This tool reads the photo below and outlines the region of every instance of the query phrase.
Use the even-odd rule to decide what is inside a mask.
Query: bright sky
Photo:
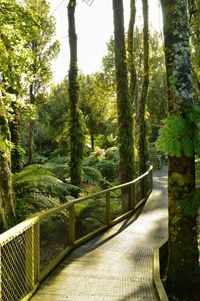
[[[94,0],[91,6],[89,6],[82,0],[77,0],[76,15],[75,14],[76,22],[76,30],[78,38],[78,64],[80,69],[86,74],[100,70],[102,59],[106,52],[107,47],[106,44],[113,33],[113,23],[112,0]],[[67,8],[68,0],[50,0],[51,8],[51,12],[56,19],[56,37],[60,42],[61,46],[61,50],[59,55],[52,65],[54,76],[54,82],[58,83],[64,79],[68,72],[69,66],[69,56],[68,33],[68,29]],[[160,31],[161,27],[161,14],[158,0],[152,0],[150,1],[149,13],[150,25],[155,30]],[[125,29],[127,30],[128,26],[130,9],[129,10],[130,0],[124,0],[124,11]],[[141,0],[138,0],[137,11],[137,23],[142,25],[142,19]]]

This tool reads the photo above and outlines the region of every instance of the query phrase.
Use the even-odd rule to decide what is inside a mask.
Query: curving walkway
[[[36,301],[128,301],[132,300],[137,301],[156,301],[158,298],[153,283],[152,273],[153,259],[153,248],[167,235],[167,168],[163,167],[160,171],[154,172],[154,188],[144,208],[140,210],[140,216],[138,213],[116,225],[104,233],[78,248],[65,259],[50,275],[42,284],[31,300]]]

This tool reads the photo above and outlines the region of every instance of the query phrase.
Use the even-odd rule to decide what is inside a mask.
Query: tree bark
[[[145,112],[146,100],[148,91],[149,81],[149,39],[148,18],[148,1],[146,0],[142,0],[143,6],[143,18],[144,22],[143,33],[143,37],[144,59],[144,69],[143,82],[142,87],[141,96],[138,107],[139,135],[138,156],[139,154],[139,170],[140,174],[144,173],[145,172],[147,168],[146,163],[148,159],[147,151],[146,130]]]
[[[13,225],[15,221],[15,217],[14,194],[13,192],[12,181],[10,163],[10,153],[9,146],[8,148],[5,152],[1,151],[0,152],[0,231],[2,231]],[[0,135],[2,140],[9,142],[10,140],[10,133],[8,123],[4,114],[2,110],[1,112],[0,117]]]
[[[124,183],[129,181],[133,179],[134,174],[133,145],[133,114],[132,107],[129,96],[128,91],[128,85],[127,70],[126,59],[125,44],[124,27],[123,4],[122,0],[113,0],[114,31],[115,51],[116,82],[117,96],[118,128],[118,139],[119,143],[120,163],[120,183]]]
[[[198,288],[200,284],[199,279],[199,257],[197,243],[197,231],[196,216],[185,215],[178,205],[179,202],[183,202],[185,196],[193,191],[195,184],[195,169],[194,154],[190,156],[185,156],[183,149],[180,157],[173,156],[169,157],[169,176],[168,180],[169,204],[169,236],[168,243],[169,249],[168,268],[167,283],[168,289],[175,292],[183,293],[188,291],[192,291]],[[181,117],[191,129],[194,129],[194,125],[187,115],[192,108],[193,103],[192,94],[191,69],[190,60],[189,31],[187,4],[187,0],[179,1],[161,0],[164,20],[164,34],[167,80],[168,97],[169,115],[177,115]]]
[[[134,35],[134,31],[135,19],[136,11],[135,0],[130,0],[130,17],[128,31],[128,39],[127,43],[128,43],[127,49],[128,55],[128,59],[127,63],[128,69],[130,75],[129,92],[132,104],[135,106],[135,98],[136,78],[136,71],[134,61],[134,45],[133,41]]]
[[[11,141],[13,144],[13,146],[11,152],[11,163],[12,161],[11,167],[12,173],[14,173],[19,172],[22,168],[22,161],[23,155],[21,145],[21,140],[20,121],[20,114],[19,109],[16,105],[16,103],[14,103],[12,104],[13,112],[13,118],[9,123],[10,132],[11,136]]]
[[[82,175],[82,162],[84,155],[84,139],[83,120],[82,113],[78,107],[79,95],[78,75],[77,58],[77,37],[75,27],[75,12],[76,0],[70,0],[68,6],[68,15],[69,35],[70,57],[69,82],[69,89],[70,111],[71,120],[70,125],[70,139],[71,143],[70,156],[70,169],[71,183],[80,187]]]

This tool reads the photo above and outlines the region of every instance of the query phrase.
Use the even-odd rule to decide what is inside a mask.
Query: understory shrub
[[[57,177],[53,172],[47,169],[47,166],[39,165],[31,165],[26,167],[23,171],[17,174],[13,175],[13,185],[16,197],[17,203],[17,208],[22,210],[24,216],[26,216],[32,213],[57,206],[71,199],[73,194],[81,192],[81,188],[75,186],[64,182]],[[16,210],[19,212],[21,210]]]

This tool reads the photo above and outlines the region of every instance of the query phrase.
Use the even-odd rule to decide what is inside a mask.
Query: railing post
[[[135,207],[135,183],[134,183],[130,185],[130,199],[131,209],[132,211]]]
[[[149,177],[150,175],[150,191],[152,191],[153,187],[153,171],[151,168],[150,172]]]
[[[108,192],[110,191],[106,192],[106,222],[107,226],[109,226],[111,222],[111,217],[110,202],[110,192]]]
[[[26,281],[27,285],[31,291],[33,289],[35,284],[34,281],[34,243],[34,227],[33,225],[28,229],[27,229],[25,233],[26,237],[25,247],[26,249],[26,257],[25,261],[26,267]]]
[[[37,283],[39,282],[40,274],[40,223],[39,221],[33,226],[34,230],[34,279],[35,283]]]
[[[71,246],[73,246],[75,242],[75,219],[74,204],[72,204],[69,208],[69,242]]]

